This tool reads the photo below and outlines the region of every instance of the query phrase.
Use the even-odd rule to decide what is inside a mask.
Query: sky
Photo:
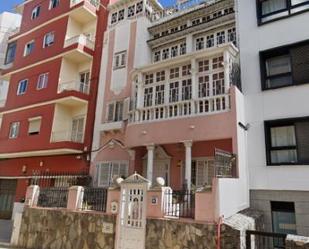
[[[24,0],[0,0],[0,13],[4,11],[12,11],[13,7],[17,4],[21,3]],[[176,0],[158,0],[160,1],[162,5],[168,5],[168,6],[176,2]]]

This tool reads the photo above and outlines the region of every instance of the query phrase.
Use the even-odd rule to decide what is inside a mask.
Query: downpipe
[[[217,249],[221,249],[221,228],[224,216],[220,216],[217,223]]]

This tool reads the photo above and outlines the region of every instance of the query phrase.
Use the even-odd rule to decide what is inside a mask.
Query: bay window
[[[207,76],[203,76],[199,77],[199,98],[201,98],[208,97],[210,94],[209,83],[210,85],[209,80],[209,75],[205,75]]]
[[[155,100],[155,104],[158,105],[164,104],[164,97],[165,85],[158,85],[160,86],[156,86],[156,91],[155,95],[156,93]]]
[[[153,88],[151,87],[147,88],[145,88],[144,91],[144,107],[148,107],[152,106],[153,92]]]
[[[179,98],[179,82],[172,82],[171,84],[170,82],[169,97],[169,101],[170,103],[174,102],[178,102]]]
[[[191,79],[186,79],[188,80],[183,80],[182,83],[182,100],[190,100],[192,97],[192,83]]]

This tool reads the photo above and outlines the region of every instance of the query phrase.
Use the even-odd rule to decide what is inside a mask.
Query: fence
[[[249,230],[247,231],[246,232],[246,249],[285,249],[286,247],[286,243],[285,243],[287,235],[285,234],[275,233],[256,231]]]
[[[85,188],[84,191],[83,201],[82,208],[84,210],[90,210],[95,211],[106,212],[107,194],[107,189],[105,188]]]
[[[186,190],[178,191],[174,191],[169,189],[165,191],[165,205],[164,210],[165,216],[180,218],[194,218],[195,202],[195,194],[191,191]]]
[[[38,200],[38,205],[39,207],[58,208],[65,208],[67,207],[68,195],[68,188],[58,188],[52,187],[50,188],[44,188],[40,189],[40,192]]]

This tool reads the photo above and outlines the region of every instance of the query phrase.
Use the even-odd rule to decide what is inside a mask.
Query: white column
[[[147,156],[147,179],[152,182],[153,180],[153,169],[154,153],[155,145],[148,145],[147,148],[148,155]]]
[[[195,105],[196,101],[198,98],[198,86],[197,69],[197,65],[196,59],[192,59],[191,62],[191,72],[192,90],[192,99],[193,101],[191,103],[191,113],[194,114],[195,114],[196,110],[195,111],[196,106]]]
[[[187,186],[187,190],[191,190],[191,176],[192,158],[192,141],[186,141],[184,142],[185,148],[185,182]]]
[[[137,91],[137,109],[143,108],[143,83],[142,74],[140,73],[138,74]]]

